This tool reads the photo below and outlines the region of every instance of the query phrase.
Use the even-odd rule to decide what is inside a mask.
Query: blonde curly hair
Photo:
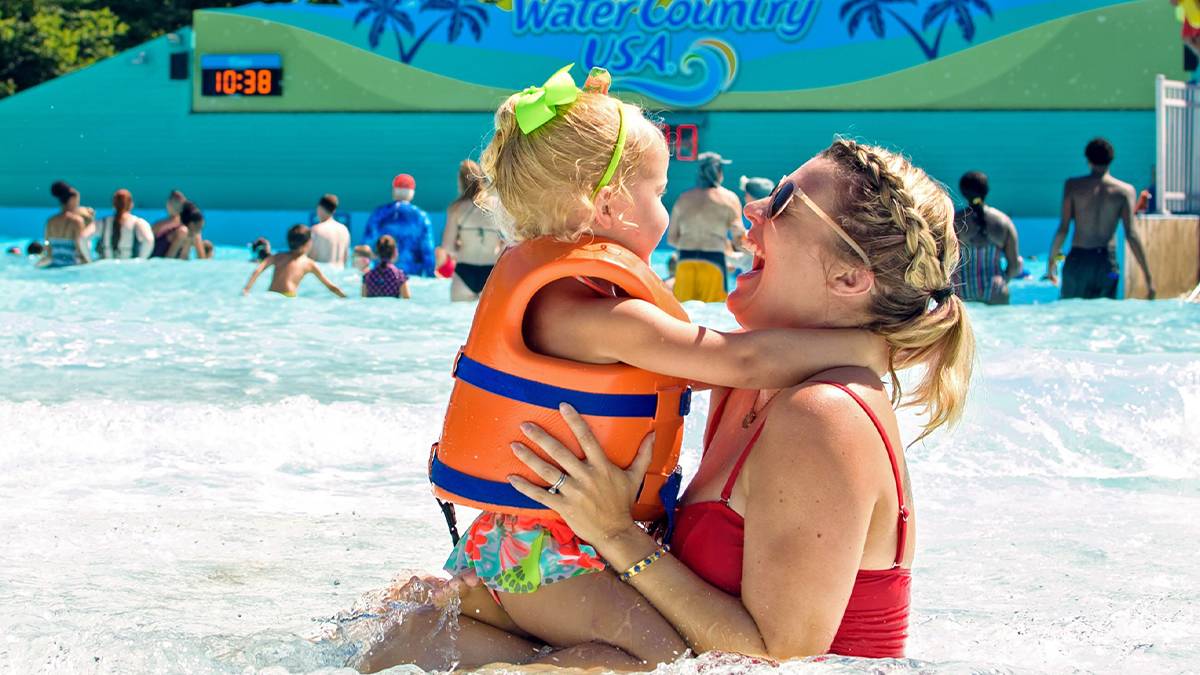
[[[646,154],[655,146],[667,147],[663,135],[638,106],[622,102],[606,94],[583,91],[573,103],[561,107],[555,118],[527,135],[518,128],[515,111],[519,93],[509,97],[495,113],[495,133],[482,154],[480,162],[486,180],[483,192],[478,199],[497,198],[506,215],[511,236],[519,241],[548,235],[566,241],[576,241],[589,232],[595,209],[592,193],[611,161],[618,135],[622,105],[627,132],[623,153],[609,187],[629,197],[629,185],[637,176]]]
[[[884,337],[889,344],[893,405],[900,405],[904,397],[895,369],[923,365],[926,371],[904,404],[917,406],[929,416],[919,440],[944,424],[955,422],[961,417],[974,361],[974,337],[964,302],[953,293],[953,275],[959,263],[959,246],[953,223],[954,205],[944,188],[906,158],[882,148],[839,138],[819,156],[833,162],[850,189],[842,195],[839,209],[841,225],[867,253],[875,279],[868,328]],[[838,242],[839,251],[848,262],[861,260],[844,242]]]

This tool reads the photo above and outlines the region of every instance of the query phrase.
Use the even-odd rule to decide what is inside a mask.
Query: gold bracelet
[[[668,546],[664,544],[648,556],[635,563],[623,573],[619,575],[619,579],[624,582],[628,582],[633,577],[642,572],[655,562],[664,556],[668,551]]]

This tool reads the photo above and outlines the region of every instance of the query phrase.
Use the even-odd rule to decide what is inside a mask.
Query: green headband
[[[528,135],[553,119],[560,113],[559,107],[571,104],[578,98],[579,90],[569,72],[573,63],[562,68],[554,74],[540,87],[528,87],[520,93],[515,108],[516,121],[523,134]],[[592,193],[592,200],[612,180],[623,154],[627,133],[623,105],[618,101],[619,128],[617,138],[611,158],[606,169]],[[586,91],[607,95],[612,78],[604,68],[592,68],[585,84]]]

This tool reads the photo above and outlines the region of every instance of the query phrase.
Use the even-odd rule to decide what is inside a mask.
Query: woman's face
[[[753,225],[747,235],[746,248],[755,256],[753,270],[738,277],[736,288],[727,299],[727,307],[742,326],[749,329],[781,327],[823,327],[859,324],[866,308],[867,294],[860,288],[847,288],[846,274],[855,268],[843,260],[836,250],[837,234],[797,196],[774,221],[767,219],[773,195],[748,203],[743,211]],[[836,214],[840,188],[836,168],[830,161],[818,157],[810,160],[787,177],[827,214]]]

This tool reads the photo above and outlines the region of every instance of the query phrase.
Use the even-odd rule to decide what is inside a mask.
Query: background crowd
[[[458,196],[446,209],[446,221],[437,243],[429,214],[414,203],[417,181],[407,173],[393,177],[390,200],[371,211],[361,242],[353,247],[349,228],[338,218],[338,196],[326,193],[316,201],[314,225],[295,224],[288,232],[289,251],[274,254],[269,239],[261,236],[250,246],[258,266],[246,290],[265,269],[275,267],[271,291],[293,296],[301,279],[311,272],[337,294],[344,293],[323,276],[317,263],[343,269],[350,264],[362,274],[361,296],[410,298],[409,276],[450,278],[452,301],[476,300],[507,243],[503,207],[486,193],[480,165],[468,158],[458,165]],[[1146,208],[1151,197],[1108,173],[1116,153],[1109,141],[1097,137],[1084,150],[1090,172],[1066,181],[1059,225],[1050,248],[1045,278],[1057,284],[1062,260],[1062,298],[1117,298],[1120,274],[1116,251],[1118,225],[1124,224],[1126,241],[1145,274],[1151,298],[1156,291],[1132,215]],[[133,194],[122,188],[112,194],[112,214],[97,219],[96,209],[82,205],[79,190],[60,180],[50,190],[61,208],[46,223],[42,241],[31,242],[25,253],[39,257],[38,265],[56,267],[84,264],[95,259],[165,258],[183,260],[212,258],[213,244],[202,237],[206,218],[200,208],[177,189],[166,197],[166,217],[152,224],[136,214]],[[707,151],[697,156],[697,185],[681,194],[673,205],[666,240],[673,249],[667,281],[680,301],[723,302],[733,277],[749,269],[754,259],[741,247],[747,231],[742,213],[745,204],[771,195],[776,184],[768,178],[740,176],[738,193],[724,187],[726,158]],[[963,259],[955,278],[957,293],[965,300],[990,304],[1008,304],[1010,280],[1028,275],[1020,255],[1017,228],[1006,214],[986,201],[990,190],[987,174],[972,170],[961,177],[958,187],[965,205],[955,218]],[[1068,254],[1059,255],[1074,223]]]

